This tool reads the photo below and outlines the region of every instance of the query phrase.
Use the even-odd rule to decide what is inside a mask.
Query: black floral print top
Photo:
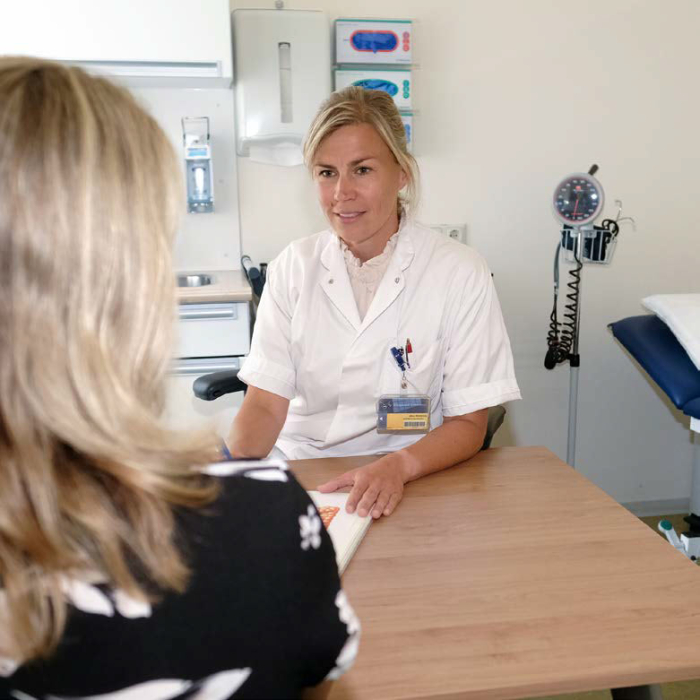
[[[340,586],[332,544],[313,504],[283,462],[223,462],[206,469],[221,478],[221,495],[203,511],[178,512],[180,545],[194,573],[185,594],[168,594],[151,607],[93,579],[65,579],[65,592],[71,606],[68,624],[57,651],[47,660],[36,660],[20,666],[14,660],[0,657],[0,698],[48,700],[90,698],[102,700],[224,700],[228,698],[298,698],[302,689],[339,676],[355,661],[359,638],[359,623]]]

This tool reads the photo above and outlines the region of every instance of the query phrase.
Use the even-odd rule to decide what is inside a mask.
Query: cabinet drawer
[[[179,306],[178,341],[178,358],[185,358],[239,356],[248,354],[250,346],[250,323],[248,302],[232,302],[228,303],[188,304]]]

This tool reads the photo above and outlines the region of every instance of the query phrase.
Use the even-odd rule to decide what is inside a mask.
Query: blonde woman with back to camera
[[[182,435],[164,429],[159,419],[173,339],[175,295],[170,247],[183,204],[180,165],[163,132],[126,91],[78,69],[29,58],[0,58],[0,698],[124,698],[221,700],[231,697],[319,697],[352,662],[357,649],[358,623],[339,585],[332,545],[308,496],[284,467],[217,463],[217,441],[208,435]]]
[[[330,229],[290,244],[270,265],[256,321],[251,352],[238,376],[250,386],[228,438],[232,455],[265,457],[273,448],[291,459],[376,454],[376,460],[317,487],[324,492],[350,487],[346,510],[375,518],[391,514],[401,500],[405,483],[471,458],[483,446],[488,408],[520,397],[510,346],[490,272],[480,254],[415,222],[418,183],[418,164],[408,151],[402,121],[392,99],[384,92],[351,87],[333,94],[319,109],[306,138],[304,154]]]

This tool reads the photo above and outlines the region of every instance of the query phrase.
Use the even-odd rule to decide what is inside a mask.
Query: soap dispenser
[[[183,117],[182,122],[183,140],[185,152],[187,193],[187,207],[188,213],[205,213],[213,211],[214,206],[213,185],[213,171],[212,167],[209,122],[208,117]]]

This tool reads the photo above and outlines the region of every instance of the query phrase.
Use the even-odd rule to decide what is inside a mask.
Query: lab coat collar
[[[329,299],[337,309],[345,318],[355,331],[359,330],[361,323],[357,306],[352,290],[343,255],[336,234],[331,230],[326,233],[327,242],[321,253],[320,261],[325,270],[320,279],[320,285]]]
[[[406,271],[414,260],[415,250],[413,238],[415,233],[404,217],[400,223],[398,243],[377,291],[362,322],[361,332],[365,330],[381,316],[399,297],[405,289],[406,283]]]
[[[404,216],[400,222],[398,243],[374,298],[363,320],[361,322],[347,271],[345,260],[336,235],[332,230],[328,232],[328,241],[322,251],[320,260],[327,273],[321,276],[320,284],[330,300],[359,334],[366,329],[395,301],[405,288],[405,271],[412,263],[415,253],[413,237],[416,232]]]

